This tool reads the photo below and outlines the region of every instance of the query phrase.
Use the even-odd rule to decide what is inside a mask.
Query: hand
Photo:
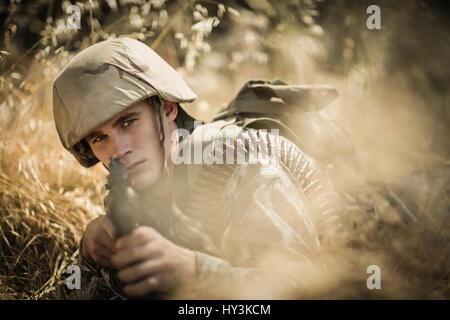
[[[178,285],[191,281],[195,278],[195,256],[194,252],[176,245],[164,237],[151,227],[144,226],[134,229],[133,233],[117,240],[116,245],[117,254],[112,257],[113,266],[120,270],[117,277],[126,284],[123,289],[126,294],[130,296],[142,296],[152,291],[167,292],[173,289]]]
[[[100,265],[106,267],[110,267],[112,266],[110,258],[116,253],[115,244],[116,237],[114,232],[114,228],[107,216],[103,216],[90,222],[85,231],[82,242],[82,255],[85,257],[90,258]]]

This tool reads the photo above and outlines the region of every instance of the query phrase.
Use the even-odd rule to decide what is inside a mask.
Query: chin
[[[145,189],[155,185],[159,177],[159,175],[154,172],[152,172],[148,173],[136,174],[135,176],[131,176],[131,184],[134,189],[139,190]]]

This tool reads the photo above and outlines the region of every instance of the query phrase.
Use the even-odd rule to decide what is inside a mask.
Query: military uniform
[[[338,225],[337,214],[330,185],[315,161],[301,150],[294,142],[296,138],[290,130],[274,118],[257,116],[247,113],[235,113],[228,110],[211,123],[194,128],[194,119],[181,107],[177,121],[178,127],[188,130],[192,135],[181,143],[193,150],[200,146],[203,151],[206,144],[214,142],[220,137],[225,142],[224,149],[214,149],[206,156],[223,160],[224,164],[183,164],[175,166],[175,181],[174,202],[167,207],[166,217],[172,221],[164,231],[151,224],[153,211],[148,212],[148,223],[169,239],[193,250],[196,255],[197,278],[199,283],[210,280],[238,282],[244,279],[264,281],[273,276],[279,280],[285,276],[274,267],[271,271],[260,267],[265,263],[264,259],[271,254],[286,255],[306,264],[315,258],[320,250],[320,238],[325,235],[326,225]],[[72,152],[82,165],[88,167],[98,162],[83,138],[95,128],[134,103],[146,98],[157,96],[165,100],[179,103],[191,101],[196,97],[174,70],[150,49],[136,40],[122,38],[102,42],[79,53],[59,75],[54,84],[54,111],[56,126],[63,145]],[[265,155],[270,158],[275,156],[278,161],[270,162],[260,159],[254,163],[227,163],[224,150],[229,149],[234,153],[244,150],[244,156],[248,158],[255,148],[267,148]],[[312,88],[283,86],[278,92],[288,105],[304,101],[305,96]],[[87,274],[113,281],[111,274],[80,255]],[[189,234],[202,233],[209,239],[189,242]],[[298,285],[291,277],[287,276],[279,285]],[[256,129],[280,129],[279,136]],[[240,94],[233,102],[240,101],[248,95]],[[331,92],[331,88],[321,88],[327,93]],[[144,204],[149,197],[142,195]],[[204,246],[205,242],[210,241],[212,245]],[[266,88],[273,89],[269,83]]]

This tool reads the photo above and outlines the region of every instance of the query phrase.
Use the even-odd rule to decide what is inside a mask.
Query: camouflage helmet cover
[[[197,97],[175,70],[150,48],[140,41],[128,38],[120,38],[104,41],[87,48],[75,56],[58,75],[53,84],[53,109],[56,128],[63,146],[71,152],[83,166],[89,167],[98,162],[88,146],[82,140],[94,129],[135,103],[151,96],[158,96],[164,100],[178,103],[191,102]],[[186,112],[180,110],[183,116],[191,118]]]

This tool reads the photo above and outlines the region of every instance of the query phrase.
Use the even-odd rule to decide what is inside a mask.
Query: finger
[[[107,215],[106,218],[104,220],[103,226],[105,231],[109,237],[110,238],[114,240],[116,240],[117,237],[115,229],[111,221]]]
[[[145,260],[144,262],[133,265],[127,268],[125,268],[119,271],[118,274],[119,279],[124,282],[129,283],[134,282],[145,277],[149,277],[150,275],[154,275],[163,271],[168,271],[165,264],[162,263],[158,260]]]
[[[100,231],[98,240],[99,244],[100,244],[107,247],[108,248],[113,252],[116,253],[116,247],[115,242],[107,233],[104,229]]]
[[[121,250],[141,245],[149,242],[159,235],[153,228],[146,226],[142,226],[135,229],[132,234],[121,238],[117,240],[116,245],[116,249]]]
[[[116,253],[107,247],[103,245],[97,245],[97,246],[94,250],[94,254],[98,256],[102,256],[107,258],[109,259],[116,254]]]
[[[97,255],[98,256],[94,256],[93,259],[96,263],[104,267],[112,267],[112,264],[111,259],[103,256]]]
[[[124,291],[127,295],[132,296],[142,296],[151,291],[155,291],[158,287],[159,286],[159,282],[157,277],[148,277],[134,284],[131,284],[124,287]]]
[[[145,259],[146,260],[157,258],[157,257],[162,255],[162,249],[158,246],[151,243],[147,244],[133,247],[125,250],[121,250],[115,255],[111,258],[114,265],[117,269],[121,269],[130,264],[138,262]]]

